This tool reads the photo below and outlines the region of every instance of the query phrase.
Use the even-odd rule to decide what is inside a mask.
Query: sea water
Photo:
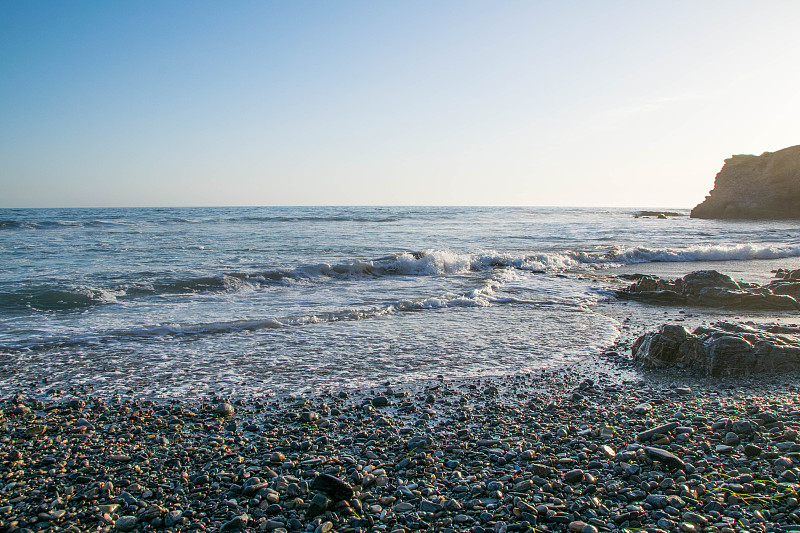
[[[800,226],[797,222],[709,221],[680,216],[666,219],[636,218],[632,209],[425,207],[226,207],[214,208],[0,209],[0,394],[35,387],[42,390],[84,387],[101,394],[128,393],[164,398],[214,394],[301,394],[334,388],[360,388],[425,379],[501,375],[558,367],[608,349],[620,333],[619,314],[604,312],[615,303],[612,288],[620,285],[615,274],[637,272],[675,275],[711,267],[747,280],[766,280],[775,267],[800,267]]]

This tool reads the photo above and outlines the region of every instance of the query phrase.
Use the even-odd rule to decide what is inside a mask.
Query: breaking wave
[[[31,338],[18,342],[0,346],[0,350],[9,352],[39,350],[70,346],[107,344],[115,341],[156,339],[165,337],[178,338],[192,338],[200,336],[237,333],[339,322],[366,320],[393,314],[453,308],[485,307],[497,304],[529,304],[534,303],[511,298],[502,298],[495,296],[495,290],[503,284],[494,280],[486,280],[477,288],[469,292],[458,294],[446,294],[439,297],[424,298],[415,300],[400,300],[384,305],[358,309],[357,308],[301,315],[292,315],[276,318],[243,319],[196,324],[166,324],[126,329],[118,329],[84,335],[53,337]],[[537,303],[547,306],[553,303],[545,301]]]
[[[563,251],[517,255],[490,251],[474,254],[463,254],[439,250],[428,250],[420,252],[405,252],[369,261],[356,260],[332,265],[327,263],[306,265],[291,269],[280,269],[258,272],[233,272],[207,276],[147,281],[131,279],[112,287],[68,287],[43,285],[16,292],[0,292],[0,311],[61,311],[115,303],[128,299],[145,296],[198,294],[217,292],[237,292],[301,282],[322,283],[332,279],[365,281],[388,276],[456,276],[501,269],[510,269],[535,273],[555,273],[573,270],[607,268],[623,265],[660,262],[738,261],[800,257],[800,246],[776,246],[748,244],[730,245],[696,246],[684,249],[654,249],[643,247],[589,251]]]

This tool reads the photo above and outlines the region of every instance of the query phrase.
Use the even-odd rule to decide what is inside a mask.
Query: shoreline
[[[619,350],[558,370],[503,377],[434,381],[392,389],[382,386],[358,395],[335,391],[321,396],[249,399],[211,398],[166,402],[67,394],[44,401],[18,396],[2,400],[0,463],[0,529],[7,531],[340,531],[602,531],[800,531],[798,503],[800,448],[800,390],[792,376],[757,376],[739,380],[697,379],[680,372],[644,372],[632,368],[628,354]],[[333,488],[315,480],[325,474],[334,477]]]

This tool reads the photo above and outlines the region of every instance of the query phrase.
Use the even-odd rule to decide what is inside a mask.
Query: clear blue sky
[[[737,1],[414,1],[392,2],[20,1],[0,0],[0,207],[170,205],[612,205],[690,207],[703,199],[724,159],[735,153],[761,153],[800,143],[800,1]]]

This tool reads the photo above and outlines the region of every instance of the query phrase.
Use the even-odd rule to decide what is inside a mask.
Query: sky
[[[703,200],[727,156],[744,153],[758,154],[800,144],[800,2],[795,0],[557,1],[229,1],[0,1],[0,207],[186,206],[241,205],[535,205],[662,207],[689,208]]]

